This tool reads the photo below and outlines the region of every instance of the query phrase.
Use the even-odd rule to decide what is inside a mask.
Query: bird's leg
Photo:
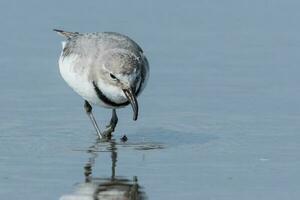
[[[99,139],[103,138],[103,136],[100,130],[94,117],[92,111],[92,107],[89,103],[89,102],[85,100],[84,106],[85,110],[91,121],[98,135]]]
[[[118,122],[118,118],[116,112],[116,110],[114,109],[112,109],[112,117],[110,121],[110,124],[106,126],[107,128],[112,127],[112,128],[114,132],[114,129],[116,126]]]
[[[110,124],[106,126],[106,130],[104,131],[104,135],[105,135],[109,138],[111,138],[111,133],[114,132],[116,126],[118,122],[118,118],[116,112],[116,110],[114,109],[112,109],[112,117],[110,121]]]

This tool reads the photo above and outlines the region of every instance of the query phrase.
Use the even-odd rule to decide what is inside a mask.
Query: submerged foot
[[[106,128],[103,132],[103,134],[106,138],[111,139],[112,135],[112,134],[115,130],[115,128],[118,122],[118,118],[116,112],[116,111],[114,108],[112,111],[112,117],[110,121],[109,125],[106,126]]]
[[[106,138],[110,140],[112,136],[113,131],[114,133],[115,127],[115,126],[108,125],[106,129],[104,130],[102,134],[104,138]]]

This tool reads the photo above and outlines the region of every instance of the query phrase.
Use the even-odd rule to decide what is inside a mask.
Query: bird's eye
[[[114,75],[110,73],[110,77],[115,80],[117,80],[117,79]]]

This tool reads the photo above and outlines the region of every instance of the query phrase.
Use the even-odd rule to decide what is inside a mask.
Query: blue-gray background
[[[220,1],[203,0],[197,1],[142,1],[138,0],[124,1],[57,1],[40,1],[36,0],[22,1],[0,1],[0,92],[0,199],[57,199],[66,194],[72,193],[75,184],[84,181],[83,168],[90,155],[83,150],[94,144],[95,133],[82,108],[82,99],[69,89],[59,75],[57,60],[60,53],[62,38],[51,32],[53,28],[82,32],[113,31],[128,35],[141,45],[149,59],[151,70],[150,82],[139,100],[141,109],[139,121],[133,123],[131,108],[119,110],[119,123],[116,133],[117,140],[123,133],[135,144],[153,142],[161,144],[165,148],[145,151],[119,147],[116,174],[127,177],[137,176],[149,199],[271,199],[300,199],[300,124],[299,54],[300,50],[300,2],[295,0],[262,0],[242,1],[238,0]],[[94,174],[98,177],[110,176],[110,155],[103,153],[96,160]],[[110,117],[110,112],[101,108],[95,108],[96,117],[103,127]]]

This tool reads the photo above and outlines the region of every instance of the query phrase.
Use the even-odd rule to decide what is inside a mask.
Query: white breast
[[[63,78],[72,89],[78,94],[86,100],[91,103],[106,107],[106,106],[98,97],[95,91],[91,81],[88,78],[88,71],[86,67],[82,66],[78,63],[80,59],[79,60],[78,55],[70,54],[72,55],[70,55],[66,57],[61,56],[59,60],[59,67],[61,75]]]

